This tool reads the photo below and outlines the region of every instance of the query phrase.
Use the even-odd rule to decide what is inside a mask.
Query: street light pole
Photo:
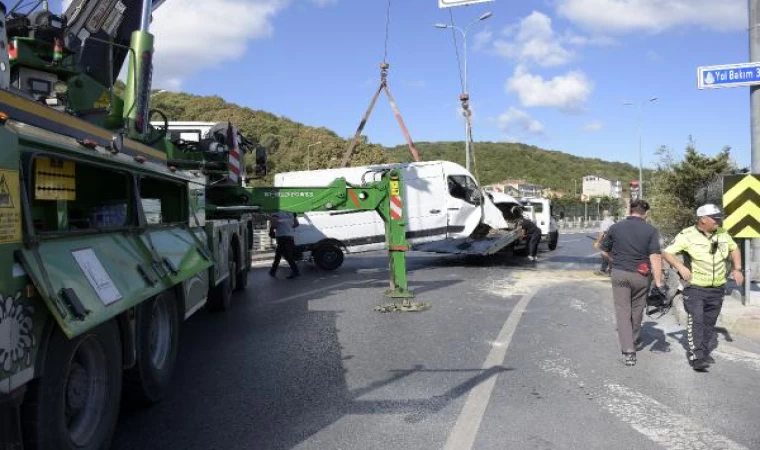
[[[470,158],[471,130],[471,122],[470,120],[471,112],[469,108],[469,90],[468,81],[467,58],[467,33],[470,27],[476,23],[487,19],[493,16],[493,12],[487,12],[472,21],[463,29],[451,24],[447,24],[439,23],[434,25],[437,28],[445,29],[450,28],[456,30],[462,35],[463,41],[463,91],[460,96],[460,100],[462,104],[463,114],[465,121],[465,166],[469,172],[471,167]]]
[[[643,167],[642,144],[642,111],[643,107],[646,103],[642,102],[638,103],[628,102],[624,102],[623,105],[628,106],[637,106],[637,124],[638,142],[639,164],[639,186],[638,191],[639,199],[643,199]],[[656,96],[648,99],[647,103],[652,103],[658,100]]]
[[[310,144],[307,147],[307,170],[310,170],[310,149],[312,146],[321,144],[321,141],[317,141],[317,142]]]

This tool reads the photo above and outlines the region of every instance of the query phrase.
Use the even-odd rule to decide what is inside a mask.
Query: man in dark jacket
[[[653,276],[655,285],[659,288],[663,287],[662,263],[659,231],[645,221],[648,215],[649,205],[645,200],[633,200],[630,206],[630,216],[610,227],[601,244],[602,256],[611,262],[611,279],[618,332],[624,363],[630,367],[636,364],[636,347],[640,337],[642,319],[650,284]]]
[[[532,261],[537,261],[538,246],[542,235],[540,228],[532,221],[528,219],[524,219],[521,226],[524,238],[528,239],[528,259]]]

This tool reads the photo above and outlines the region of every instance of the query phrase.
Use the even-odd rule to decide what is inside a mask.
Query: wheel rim
[[[80,342],[77,347],[68,369],[65,393],[65,419],[70,436],[71,442],[78,446],[83,446],[89,443],[99,426],[101,420],[107,409],[107,392],[109,383],[107,361],[104,349],[98,340],[93,337],[89,337]]]
[[[164,296],[157,298],[153,304],[150,324],[149,339],[149,352],[151,363],[155,369],[159,369],[163,368],[171,348],[172,334],[172,326],[169,306]]]
[[[337,261],[338,257],[337,252],[333,251],[325,251],[323,254],[322,258],[324,262],[328,265],[332,265],[333,264]]]

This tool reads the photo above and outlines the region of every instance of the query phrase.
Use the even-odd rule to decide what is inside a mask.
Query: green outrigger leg
[[[378,210],[383,217],[385,224],[389,255],[390,288],[386,291],[385,296],[396,299],[404,299],[401,304],[395,303],[378,306],[376,310],[382,312],[404,312],[421,311],[428,309],[430,305],[409,301],[415,295],[408,287],[406,269],[406,253],[409,247],[406,238],[406,224],[404,216],[403,190],[401,188],[402,181],[398,170],[392,170],[389,174],[388,190],[388,201],[383,203]]]

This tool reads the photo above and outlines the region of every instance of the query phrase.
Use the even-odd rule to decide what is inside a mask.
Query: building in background
[[[503,192],[510,195],[518,197],[539,197],[545,189],[545,187],[537,184],[530,183],[525,180],[505,180],[500,182],[489,185],[489,187],[499,192]]]

